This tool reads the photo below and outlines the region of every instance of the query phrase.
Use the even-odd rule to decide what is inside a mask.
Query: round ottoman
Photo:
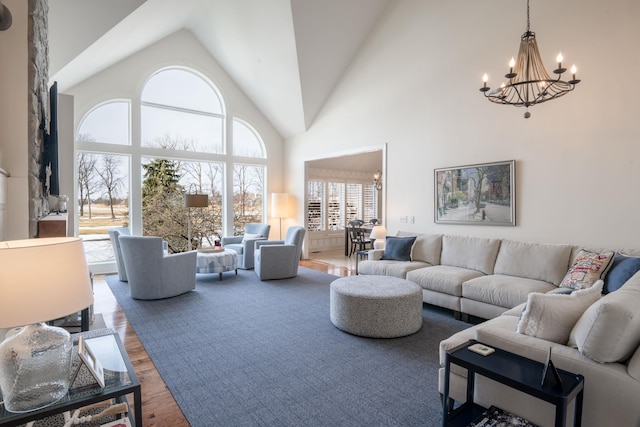
[[[332,282],[330,286],[330,319],[337,328],[354,335],[377,338],[391,338],[409,335],[418,331],[422,325],[422,290],[418,285],[406,280],[392,277],[380,276],[359,275],[340,278]]]

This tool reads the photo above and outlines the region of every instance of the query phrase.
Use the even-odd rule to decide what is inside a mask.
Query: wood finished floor
[[[94,312],[102,314],[106,327],[114,329],[118,333],[124,344],[141,384],[142,392],[142,418],[144,427],[188,427],[189,424],[155,367],[153,362],[148,355],[119,305],[102,275],[97,275],[94,279]],[[300,265],[304,267],[342,277],[355,274],[353,270],[349,268],[315,260],[301,260]],[[128,401],[133,402],[131,395]]]

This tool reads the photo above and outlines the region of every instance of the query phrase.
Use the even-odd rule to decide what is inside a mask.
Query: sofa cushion
[[[607,295],[587,309],[572,330],[568,345],[577,348],[584,355],[596,361],[603,363],[624,361],[629,358],[640,344],[640,283],[640,276],[635,275],[621,289]]]
[[[598,282],[589,288],[575,292],[570,295],[531,293],[527,299],[527,304],[518,323],[516,332],[561,344],[566,344],[575,325],[587,308],[600,299],[602,290],[602,280]]]
[[[613,251],[599,252],[594,252],[581,250],[559,286],[563,287],[567,287],[575,289],[584,289],[590,286],[597,281],[604,278],[611,265],[614,253]]]
[[[457,236],[444,235],[442,242],[442,251],[440,264],[445,265],[475,270],[487,274],[492,274],[501,240],[495,239],[477,237]]]
[[[526,301],[529,294],[533,292],[544,293],[557,288],[552,284],[543,281],[497,274],[483,276],[467,281],[462,284],[462,296],[465,298],[490,304],[506,308],[512,308]]]
[[[416,283],[424,289],[460,297],[462,294],[462,283],[477,277],[482,276],[482,272],[456,267],[441,265],[428,267],[410,271],[406,274],[406,279]]]
[[[361,261],[358,265],[358,273],[364,275],[381,275],[401,278],[405,280],[407,272],[418,269],[431,266],[428,263],[416,261],[404,262],[381,260],[375,261]]]
[[[637,272],[640,271],[640,257],[633,257],[618,253],[614,257],[611,267],[604,279],[604,293],[612,292],[618,289]]]
[[[494,273],[540,280],[557,285],[559,285],[566,273],[568,267],[572,249],[570,245],[550,244],[541,244],[521,242],[509,240],[502,240],[495,264]]]
[[[381,259],[385,260],[406,261],[411,261],[411,251],[416,238],[415,236],[407,237],[387,236],[383,255]]]
[[[428,263],[432,265],[436,265],[440,264],[440,258],[442,246],[442,234],[418,234],[400,231],[396,235],[400,237],[413,236],[417,237],[412,249],[411,258],[414,261],[420,261]]]
[[[251,240],[255,240],[263,238],[261,234],[244,234],[243,237],[242,242],[246,242]]]

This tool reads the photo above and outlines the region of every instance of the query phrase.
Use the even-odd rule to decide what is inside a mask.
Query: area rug
[[[438,346],[440,341],[470,325],[453,319],[452,313],[425,305],[423,310],[424,322],[420,332],[407,337],[391,339],[375,339],[353,336],[335,328],[329,319],[329,284],[337,277],[301,267],[297,278],[260,282],[253,271],[238,270],[238,276],[226,272],[221,282],[216,274],[198,276],[196,290],[174,298],[152,301],[138,301],[130,297],[127,283],[118,281],[117,276],[107,276],[106,280],[131,324],[191,426],[440,426],[442,412],[438,391]]]

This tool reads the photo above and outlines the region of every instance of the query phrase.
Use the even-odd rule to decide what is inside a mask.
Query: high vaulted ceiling
[[[304,132],[309,127],[377,21],[391,0],[108,0],[49,0],[50,77],[59,83],[59,89],[63,91],[161,39],[181,29],[190,30],[285,138]]]

